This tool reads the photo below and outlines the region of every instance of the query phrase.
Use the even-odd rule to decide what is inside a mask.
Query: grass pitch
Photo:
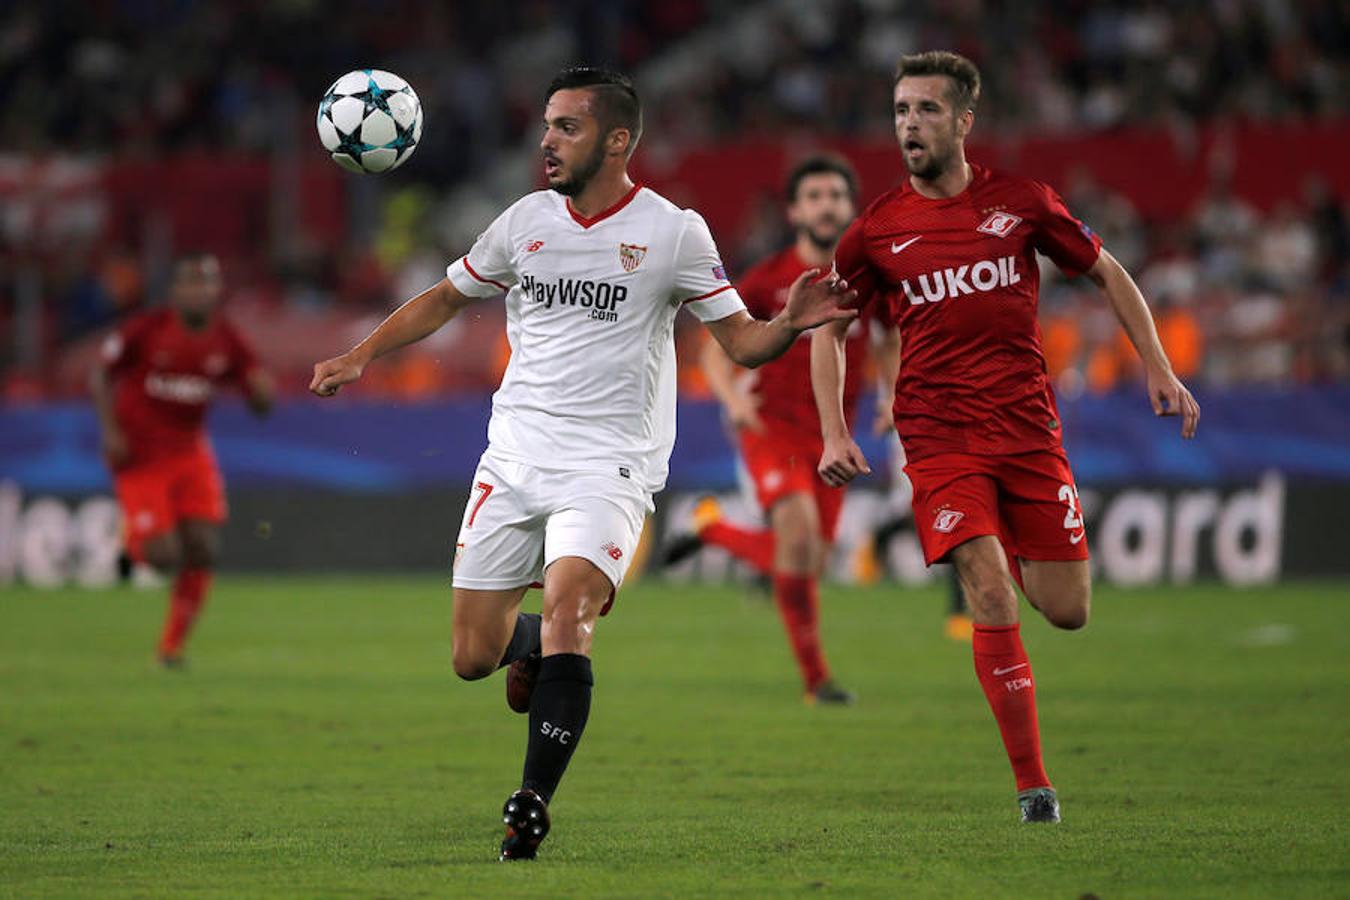
[[[1047,765],[1059,788],[1066,820],[1058,827],[1020,825],[1003,747],[972,671],[969,648],[941,638],[941,590],[826,589],[826,643],[838,677],[862,697],[854,709],[806,709],[774,611],[733,589],[644,584],[627,590],[597,636],[592,721],[553,806],[554,829],[535,864],[497,864],[500,804],[518,782],[526,722],[505,709],[500,675],[475,685],[457,682],[449,668],[449,595],[442,578],[220,578],[184,674],[164,673],[151,663],[163,603],[159,592],[0,590],[0,896],[762,896],[774,894],[976,897],[1350,896],[1346,814],[1350,798],[1350,586],[1328,584],[1245,591],[1222,588],[1098,592],[1094,622],[1084,633],[1057,633],[1031,615],[1023,631],[1035,666]]]

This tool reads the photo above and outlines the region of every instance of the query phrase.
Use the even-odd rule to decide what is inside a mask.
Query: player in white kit
[[[429,335],[474,301],[505,294],[510,362],[493,402],[487,447],[476,470],[459,535],[453,581],[453,665],[463,679],[478,679],[508,665],[507,696],[512,709],[530,714],[522,785],[505,804],[501,859],[531,859],[550,826],[548,805],[587,722],[593,680],[589,653],[596,620],[608,610],[634,550],[654,494],[663,488],[675,435],[675,315],[688,307],[736,362],[752,368],[784,353],[802,330],[857,315],[848,305],[855,295],[835,273],[806,272],[792,285],[786,309],[771,322],[753,319],[728,279],[704,219],[633,183],[626,168],[642,130],[641,105],[627,77],[602,70],[578,67],[562,72],[547,89],[542,151],[549,189],[526,195],[504,211],[437,285],[407,302],[350,352],[316,365],[311,390],[325,397],[358,378],[370,360]],[[542,616],[518,612],[525,590],[538,581],[544,589]]]

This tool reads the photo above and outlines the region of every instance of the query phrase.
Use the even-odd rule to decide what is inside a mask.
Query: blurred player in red
[[[252,409],[261,416],[271,408],[272,382],[239,332],[217,311],[224,290],[220,263],[214,255],[198,254],[178,258],[173,269],[168,308],[140,314],[123,324],[104,344],[101,363],[91,376],[91,391],[101,427],[102,446],[123,512],[127,549],[132,558],[174,575],[170,602],[157,654],[166,667],[180,667],[184,644],[208,592],[226,508],[223,483],[202,422],[217,385],[234,383],[242,388]]]
[[[820,642],[818,581],[834,538],[844,498],[844,488],[825,485],[815,473],[823,447],[811,385],[811,342],[803,337],[781,357],[754,370],[747,387],[740,382],[736,365],[714,341],[705,343],[702,362],[710,387],[723,405],[771,529],[745,528],[723,520],[714,498],[704,498],[694,510],[694,541],[673,544],[671,551],[687,551],[703,543],[720,546],[772,579],[774,597],[800,670],[808,703],[849,704],[855,697],[833,680]],[[796,232],[795,243],[753,267],[737,284],[750,313],[759,318],[771,318],[782,311],[790,284],[807,269],[829,266],[839,239],[856,213],[857,176],[845,160],[830,155],[806,158],[791,171],[787,183],[788,218]],[[866,316],[851,323],[847,331],[850,354],[843,382],[843,409],[852,412],[862,385],[864,356],[872,324]],[[878,428],[891,429],[891,393],[899,363],[898,331],[878,324],[877,366],[886,373]],[[678,552],[667,553],[667,563],[677,561]]]
[[[1048,380],[1037,319],[1039,251],[1071,276],[1086,274],[1103,292],[1143,361],[1149,401],[1157,415],[1180,415],[1183,438],[1195,435],[1199,406],[1175,374],[1161,346],[1148,306],[1131,277],[1048,185],[965,162],[964,141],[972,126],[980,89],[979,72],[970,61],[953,53],[931,52],[902,58],[894,85],[894,123],[909,178],[871,205],[842,238],[835,260],[840,273],[860,291],[861,302],[890,299],[905,345],[894,414],[914,489],[914,516],[927,563],[953,562],[974,621],[973,648],[976,672],[998,724],[1016,779],[1023,821],[1059,821],[1059,801],[1042,764],[1032,669],[1020,637],[1015,579],[1031,603],[1053,626],[1080,629],[1088,620],[1090,597],[1088,551],[1077,489],[1061,441],[1060,420]],[[818,469],[826,482],[840,486],[868,468],[841,414],[842,385],[828,366],[815,368],[826,445]],[[845,354],[844,332],[837,327],[821,337],[821,346],[840,358]]]

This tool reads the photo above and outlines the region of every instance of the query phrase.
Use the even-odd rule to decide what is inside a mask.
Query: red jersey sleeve
[[[105,338],[100,348],[99,362],[111,374],[116,374],[134,366],[142,354],[142,348],[145,337],[151,329],[154,318],[150,315],[142,314],[129,319],[118,327]]]
[[[858,307],[867,307],[875,301],[885,302],[884,286],[866,254],[864,227],[866,218],[866,213],[855,220],[844,233],[836,249],[835,258],[835,268],[848,283],[851,288],[858,290]]]
[[[1101,248],[1101,240],[1092,229],[1072,215],[1057,192],[1047,185],[1037,182],[1035,186],[1041,212],[1034,239],[1036,249],[1051,259],[1067,275],[1071,277],[1079,275],[1091,268],[1097,261]]]

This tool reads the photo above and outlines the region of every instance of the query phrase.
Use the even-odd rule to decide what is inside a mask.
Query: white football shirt
[[[550,190],[527,194],[503,212],[477,240],[467,255],[448,266],[447,277],[465,296],[485,298],[505,292],[510,360],[500,388],[495,392],[489,430],[489,452],[545,469],[617,472],[654,493],[664,488],[675,437],[676,368],[673,329],[677,311],[684,305],[703,322],[719,320],[746,308],[729,281],[706,223],[696,212],[681,209],[649,189],[637,186],[618,203],[590,220],[576,213],[564,197]]]

